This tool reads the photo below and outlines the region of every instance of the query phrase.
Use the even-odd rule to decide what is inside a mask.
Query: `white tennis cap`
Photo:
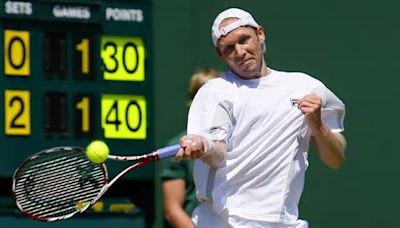
[[[220,38],[235,29],[242,26],[250,26],[256,28],[260,27],[259,26],[259,25],[254,19],[251,15],[251,14],[241,9],[237,8],[229,8],[220,13],[213,22],[212,29],[211,33],[214,46],[217,47],[217,43],[219,39]],[[228,18],[238,18],[238,20],[233,22],[225,27],[219,28],[222,21]]]

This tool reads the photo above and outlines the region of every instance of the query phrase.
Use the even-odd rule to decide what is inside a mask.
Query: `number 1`
[[[87,38],[83,38],[81,43],[78,43],[76,46],[76,50],[80,51],[81,53],[81,72],[84,74],[89,74],[89,41]]]
[[[88,132],[90,131],[89,114],[90,114],[89,111],[90,105],[89,98],[87,97],[83,97],[81,101],[75,104],[77,109],[81,110],[82,114],[82,132]]]

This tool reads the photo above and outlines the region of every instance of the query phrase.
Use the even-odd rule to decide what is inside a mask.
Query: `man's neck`
[[[270,74],[270,70],[269,70],[265,61],[263,60],[260,71],[261,77],[266,76],[268,76]]]

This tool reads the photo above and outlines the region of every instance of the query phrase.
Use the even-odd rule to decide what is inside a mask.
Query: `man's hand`
[[[175,157],[177,160],[188,159],[200,159],[204,162],[213,167],[217,167],[226,159],[227,147],[225,141],[208,141],[205,137],[198,135],[186,135],[180,138],[180,142],[181,148],[178,152]]]
[[[322,101],[320,97],[315,94],[309,94],[299,100],[298,105],[298,106],[301,111],[305,116],[308,124],[312,131],[312,135],[318,134],[316,133],[320,130],[322,125],[321,116],[321,111]]]
[[[345,158],[344,153],[346,146],[346,141],[343,135],[339,133],[333,133],[329,127],[321,121],[321,111],[322,101],[320,97],[315,94],[309,94],[298,101],[298,106],[301,111],[305,116],[308,125],[311,129],[312,140],[321,159],[325,164],[334,169],[338,169],[342,164]]]
[[[196,159],[200,158],[204,155],[205,151],[205,148],[208,148],[207,140],[205,140],[202,136],[196,135],[186,135],[182,137],[181,138],[179,143],[181,147],[182,147],[175,156],[177,160],[188,159]]]

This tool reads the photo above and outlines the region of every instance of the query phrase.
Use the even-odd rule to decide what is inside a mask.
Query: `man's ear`
[[[261,26],[259,26],[256,31],[256,33],[260,41],[262,41],[262,43],[265,43],[266,41],[266,36],[264,28]]]

